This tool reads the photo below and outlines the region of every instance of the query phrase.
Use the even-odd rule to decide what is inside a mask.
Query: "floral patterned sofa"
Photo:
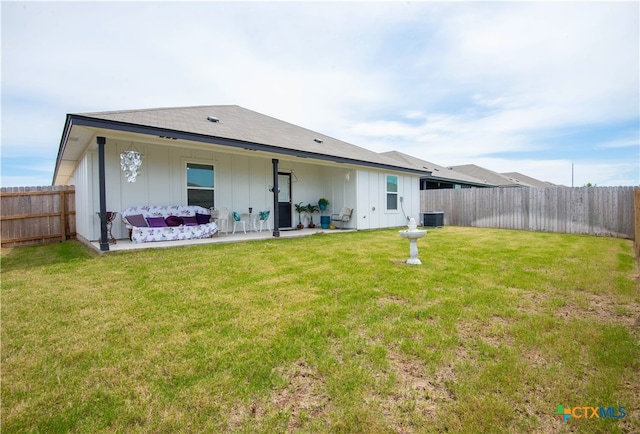
[[[123,222],[130,232],[130,239],[135,243],[206,238],[210,237],[218,231],[217,223],[210,222],[210,214],[209,210],[199,206],[185,206],[136,206],[125,209],[121,214]]]

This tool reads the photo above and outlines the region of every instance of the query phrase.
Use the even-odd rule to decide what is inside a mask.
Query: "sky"
[[[540,180],[568,186],[640,185],[640,7],[638,1],[576,2],[434,2],[430,1],[346,2],[152,2],[1,1],[1,187],[51,185],[66,114],[145,108],[235,104],[377,152],[396,150],[442,166],[473,164],[498,172],[518,172]]]

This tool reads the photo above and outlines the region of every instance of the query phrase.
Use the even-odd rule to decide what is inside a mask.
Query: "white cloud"
[[[630,136],[618,139],[606,141],[596,146],[597,149],[608,149],[631,148],[635,148],[640,154],[640,137],[636,134]]]
[[[638,185],[639,181],[636,165],[632,162],[605,162],[587,161],[576,163],[566,160],[510,160],[490,158],[482,158],[477,160],[476,164],[499,173],[518,172],[537,179],[567,186],[583,186],[589,183],[602,186]]]
[[[428,45],[422,53],[423,63],[433,68],[428,73],[429,83],[416,91],[425,98],[410,99],[404,106],[405,119],[369,120],[354,125],[348,132],[352,141],[382,151],[400,148],[404,152],[444,165],[490,162],[498,161],[488,156],[498,153],[540,152],[540,160],[502,160],[503,171],[513,171],[516,166],[527,167],[565,184],[558,166],[570,164],[565,161],[544,158],[544,150],[563,146],[558,137],[586,129],[638,119],[639,96],[638,23],[638,5],[630,4],[593,3],[576,5],[558,3],[472,4],[446,6],[451,14],[442,14],[435,42],[441,45],[436,51],[439,57],[435,58]],[[595,173],[616,183],[623,168],[637,184],[637,160],[626,163],[583,163]],[[457,101],[446,111],[442,111],[446,97]],[[637,143],[637,139],[629,141],[615,141],[616,145]],[[621,134],[613,129],[609,134],[614,137]],[[588,155],[576,155],[575,160],[583,159]]]
[[[52,170],[50,175],[45,174],[37,175],[39,174],[31,175],[19,175],[15,176],[3,174],[1,178],[0,187],[30,187],[45,186],[52,185]]]
[[[288,14],[286,7],[264,4],[186,3],[178,8],[170,4],[131,4],[127,14],[120,13],[122,4],[53,3],[26,5],[37,12],[23,19],[4,19],[3,32],[11,35],[4,51],[5,79],[10,81],[9,94],[41,101],[54,101],[61,112],[74,112],[167,106],[217,104],[236,104],[331,134],[346,124],[347,111],[358,105],[379,104],[384,93],[374,74],[355,62],[344,42],[350,32],[346,20],[353,18],[354,8],[347,8],[350,14],[331,14],[316,15],[317,5],[293,5],[300,15]],[[46,44],[37,36],[46,34]],[[21,10],[11,11],[21,17]]]
[[[539,152],[550,168],[565,162],[544,156],[543,150],[562,145],[547,140],[561,130],[587,128],[637,120],[639,103],[638,5],[634,3],[504,3],[464,2],[288,3],[168,2],[106,3],[62,2],[40,3],[2,3],[2,143],[4,156],[47,154],[51,160],[52,171],[65,113],[179,105],[236,104],[378,151],[399,150],[442,165],[477,162],[496,153]],[[603,139],[602,149],[617,149],[627,142],[614,132]]]
[[[556,2],[552,3],[496,4],[492,6],[477,4],[446,21],[447,40],[453,41],[441,71],[442,74],[455,76],[457,81],[496,92],[500,98],[505,90],[529,103],[544,103],[571,107],[579,119],[587,107],[578,106],[578,102],[589,102],[588,108],[604,115],[608,115],[608,108],[595,104],[613,100],[637,102],[637,93],[629,95],[629,89],[638,89],[638,4],[584,3],[579,5],[568,3]],[[626,111],[637,109],[637,105],[620,106]]]
[[[34,186],[51,185],[53,174],[53,167],[51,163],[51,158],[55,161],[55,155],[49,158],[37,154],[33,154],[28,158],[13,158],[5,156],[3,150],[2,161],[0,168],[0,176],[1,174],[0,186],[4,187],[15,186]]]

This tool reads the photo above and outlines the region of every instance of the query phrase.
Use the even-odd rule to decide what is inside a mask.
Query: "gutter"
[[[431,176],[432,177],[426,177],[431,180],[442,181],[452,183],[463,184],[470,185],[476,187],[481,187],[486,188],[497,187],[496,185],[485,183],[479,183],[471,181],[462,180],[458,179],[448,178],[435,177]]]
[[[80,115],[68,114],[61,140],[54,176],[55,180],[71,128],[75,125],[88,127],[108,129],[138,134],[205,143],[219,145],[248,150],[260,151],[305,158],[309,158],[346,164],[351,164],[389,170],[405,172],[423,176],[429,172],[422,170],[369,161],[334,156],[306,151],[302,151],[265,144],[244,141],[200,134],[140,125],[117,121],[97,119]]]
[[[62,133],[58,152],[54,171],[51,185],[55,185],[55,181],[62,159],[71,130],[71,128],[73,125],[71,118],[72,115],[67,114],[65,122],[65,126]]]

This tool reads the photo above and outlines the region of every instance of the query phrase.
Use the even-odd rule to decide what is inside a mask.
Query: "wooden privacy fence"
[[[635,231],[634,246],[635,253],[637,258],[640,258],[640,188],[636,188],[634,192],[635,199],[634,204],[635,211],[634,213],[635,217],[634,230]]]
[[[634,239],[634,205],[634,196],[639,199],[638,192],[634,193],[634,187],[552,187],[548,188],[483,188],[439,190],[421,190],[421,212],[435,211],[444,212],[444,225],[483,227],[595,235]]]
[[[45,186],[43,187],[27,187],[5,188],[0,189],[0,242],[3,247],[45,243],[55,241],[63,241],[76,236],[75,207],[75,186]]]

